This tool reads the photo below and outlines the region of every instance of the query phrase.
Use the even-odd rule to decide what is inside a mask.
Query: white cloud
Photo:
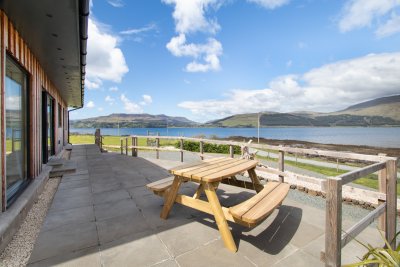
[[[302,75],[288,75],[276,78],[270,82],[267,88],[256,90],[248,90],[240,89],[232,90],[221,100],[183,101],[177,106],[187,109],[196,114],[208,117],[217,117],[240,113],[266,111],[275,111],[286,112],[300,110],[329,111],[335,111],[356,103],[383,96],[397,94],[399,93],[400,83],[400,53],[386,53],[382,54],[373,54],[358,58],[340,61],[313,69]]]
[[[121,94],[120,98],[124,105],[125,112],[126,111],[130,113],[143,113],[143,111],[141,107],[137,104],[134,102],[130,100],[123,94]]]
[[[131,35],[138,34],[150,31],[155,30],[157,29],[157,25],[154,23],[152,23],[146,26],[141,28],[131,29],[125,30],[120,32],[120,34],[127,35]]]
[[[85,83],[85,87],[90,90],[93,90],[98,89],[101,83],[102,82],[98,79],[97,79],[93,81],[89,80],[86,76]]]
[[[289,0],[247,0],[247,2],[249,2],[257,4],[267,9],[274,9],[289,3],[291,1]]]
[[[375,32],[376,35],[380,38],[386,37],[400,32],[400,16],[396,15],[398,14],[393,13],[390,19],[383,25],[378,28]]]
[[[390,22],[391,18],[381,27],[380,22],[386,20],[385,15],[396,8],[400,6],[400,0],[349,0],[345,5],[340,16],[339,24],[339,28],[341,32],[347,32],[356,29],[365,27],[369,27],[376,23],[378,24],[378,29],[376,33],[378,36],[383,33],[393,33],[398,31],[389,30],[387,29],[392,27],[395,22]],[[388,23],[392,25],[387,25]],[[384,27],[381,29],[379,28]]]
[[[293,63],[292,60],[288,60],[286,63],[286,65],[289,69],[291,67]]]
[[[123,1],[124,0],[108,0],[107,2],[114,7],[123,7],[125,5]]]
[[[103,107],[99,107],[98,110],[99,112],[100,110],[100,112],[104,110]]]
[[[141,103],[139,104],[143,106],[151,104],[152,102],[153,101],[151,96],[149,95],[142,95],[143,101],[139,102]]]
[[[208,38],[206,43],[187,43],[187,36],[192,33],[199,32],[214,35],[220,30],[220,26],[217,21],[206,16],[207,11],[211,8],[216,9],[224,2],[221,0],[193,0],[189,1],[185,0],[163,0],[164,3],[174,5],[173,17],[175,21],[175,29],[178,35],[174,37],[167,43],[166,47],[174,56],[181,57],[190,57],[194,60],[186,65],[185,70],[189,72],[199,72],[216,71],[220,69],[220,62],[219,58],[222,54],[222,44],[214,38]]]
[[[105,97],[105,101],[111,105],[113,105],[115,103],[115,99],[108,95]]]
[[[86,106],[88,108],[94,108],[95,106],[94,102],[93,101],[89,101]]]
[[[111,88],[110,86],[109,91],[113,92],[117,92],[119,90],[118,87],[114,86],[112,87]]]
[[[102,25],[89,17],[88,24],[88,33],[89,37],[88,41],[87,68],[87,85],[91,88],[97,88],[101,85],[103,80],[104,80],[120,83],[122,78],[129,70],[126,64],[124,56],[120,48],[118,48],[118,38],[105,30],[106,26]]]
[[[208,32],[214,34],[221,28],[215,19],[207,19],[205,15],[206,11],[211,7],[217,9],[222,2],[222,0],[162,0],[165,4],[175,5],[173,16],[176,26],[176,31],[179,33],[193,33],[199,31]]]
[[[205,72],[211,70],[215,71],[220,69],[220,62],[218,57],[222,54],[222,44],[213,38],[209,38],[206,44],[192,44],[194,43],[187,44],[185,34],[180,34],[179,36],[173,37],[167,45],[167,49],[174,55],[178,57],[187,56],[193,57],[195,61],[193,61],[186,66],[186,71],[191,72]],[[199,59],[203,60],[203,64],[198,62]]]

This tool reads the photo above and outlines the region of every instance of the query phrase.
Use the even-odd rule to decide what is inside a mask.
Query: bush
[[[203,148],[205,153],[218,153],[229,154],[229,145],[221,145],[206,143],[204,143]],[[183,149],[189,151],[196,152],[200,152],[200,146],[199,142],[189,141],[184,141],[183,144]],[[238,146],[233,146],[234,150],[234,154],[241,154],[241,148]],[[180,148],[180,142],[177,142],[175,145],[176,148]]]

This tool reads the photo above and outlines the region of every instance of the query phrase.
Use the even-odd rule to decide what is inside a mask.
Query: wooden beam
[[[396,160],[396,157],[391,157],[374,155],[370,155],[354,153],[335,151],[309,149],[290,147],[277,146],[262,144],[257,144],[253,143],[249,144],[242,142],[238,142],[218,140],[213,140],[196,138],[186,137],[179,137],[185,140],[190,141],[200,142],[200,141],[208,143],[215,144],[233,145],[238,146],[247,145],[248,147],[269,150],[282,151],[295,154],[309,155],[330,157],[335,158],[347,159],[351,159],[375,162],[381,162],[387,160]],[[179,139],[175,136],[163,136],[159,138],[166,139]],[[151,136],[138,136],[141,137],[153,137]]]
[[[202,156],[204,153],[204,145],[203,141],[200,141],[199,143],[200,147],[199,152],[200,150],[200,156],[201,160],[204,160],[204,156]]]
[[[350,228],[342,234],[341,241],[341,249],[345,246],[353,239],[359,234],[369,225],[377,218],[382,214],[383,214],[386,208],[386,203],[384,203],[371,212]]]
[[[384,162],[380,162],[358,169],[354,170],[344,174],[337,176],[337,177],[341,179],[343,185],[351,182],[355,180],[365,176],[369,174],[373,173],[382,169],[386,166],[386,163]]]
[[[160,140],[159,138],[156,138],[156,149],[157,147],[156,152],[156,159],[159,159],[159,154]]]
[[[231,158],[234,158],[234,149],[233,145],[229,145],[229,153]]]
[[[387,191],[387,176],[386,167],[381,170],[380,170],[378,174],[379,192],[386,195]],[[378,227],[381,231],[386,232],[386,209],[379,218],[378,223]],[[380,205],[386,202],[386,197],[385,200],[378,199],[379,206]],[[386,154],[379,154],[379,156],[386,156]]]
[[[325,266],[334,267],[341,266],[341,242],[342,220],[342,182],[340,178],[335,177],[331,177],[327,179],[327,189],[328,187],[326,198],[326,209],[325,242],[325,251],[324,255],[325,261]]]
[[[183,140],[181,137],[180,142],[180,151],[181,149],[180,154],[180,161],[183,162],[183,150],[184,152],[183,147]]]
[[[386,238],[391,245],[392,249],[396,249],[396,240],[395,240],[397,221],[396,223],[397,217],[397,160],[390,160],[386,162],[387,182],[386,217]]]
[[[278,167],[279,171],[284,172],[284,156],[285,152],[281,150],[279,150],[278,163]],[[283,175],[279,175],[279,178],[280,182],[284,182],[284,177]]]

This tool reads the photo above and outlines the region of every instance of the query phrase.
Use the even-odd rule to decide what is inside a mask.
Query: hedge
[[[221,145],[206,143],[203,144],[203,149],[205,153],[218,153],[229,154],[229,145]],[[189,141],[184,141],[183,144],[183,149],[189,151],[196,152],[200,152],[200,146],[199,142]],[[234,154],[241,154],[241,148],[238,146],[233,146],[234,152]],[[175,145],[176,148],[180,148],[180,142],[178,141]]]

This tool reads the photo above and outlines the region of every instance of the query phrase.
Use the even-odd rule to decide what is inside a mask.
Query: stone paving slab
[[[101,154],[98,148],[93,145],[72,146],[71,160],[77,161],[77,172],[63,177],[43,225],[30,259],[30,266],[166,266],[322,266],[319,256],[324,247],[324,233],[325,215],[324,210],[309,206],[292,198],[290,193],[279,209],[257,227],[251,229],[235,224],[230,224],[235,241],[238,247],[238,253],[231,253],[224,247],[213,216],[179,205],[174,206],[167,221],[159,218],[163,203],[163,198],[156,196],[146,189],[146,184],[169,176],[167,169],[182,164],[176,161],[137,158],[111,153]],[[246,199],[253,195],[252,191],[220,184],[218,191],[221,203],[226,206],[233,205]],[[355,262],[355,255],[361,255],[363,251],[359,244],[353,241],[343,249],[343,263]],[[375,228],[367,228],[358,238],[374,244],[381,244],[379,235]],[[195,191],[196,185],[189,182],[182,185],[181,192],[189,194]],[[353,221],[345,219],[343,223],[347,228]]]

